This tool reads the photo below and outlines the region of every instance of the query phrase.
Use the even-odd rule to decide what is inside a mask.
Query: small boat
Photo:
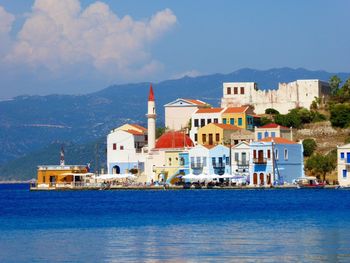
[[[316,177],[302,177],[295,180],[295,184],[296,183],[298,188],[301,189],[307,188],[312,189],[320,189],[325,187],[325,183],[319,182]]]

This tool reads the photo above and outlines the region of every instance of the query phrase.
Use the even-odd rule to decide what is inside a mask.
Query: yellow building
[[[69,184],[81,181],[84,174],[88,174],[88,167],[83,165],[44,165],[38,166],[37,173],[37,185],[40,186],[54,187],[61,184]]]
[[[211,123],[199,129],[198,130],[198,143],[202,145],[211,145],[226,144],[230,144],[231,134],[237,131],[242,129],[238,127],[233,125],[227,124]]]
[[[255,116],[253,114],[253,109],[248,106],[244,106],[242,107],[230,107],[225,109],[222,114],[222,123],[224,124],[228,124],[237,126],[237,127],[249,130],[253,130],[254,128],[254,120]]]

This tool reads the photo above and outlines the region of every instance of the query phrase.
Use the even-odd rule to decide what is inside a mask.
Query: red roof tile
[[[195,113],[219,113],[224,109],[220,108],[200,108],[202,109],[198,109]]]
[[[259,140],[262,142],[273,142],[277,144],[297,144],[297,143],[288,139],[279,137],[271,138],[273,137],[269,137]]]
[[[289,129],[288,127],[282,126],[275,123],[269,123],[271,124],[267,124],[263,126],[257,128],[265,128],[263,129],[272,128],[276,128],[280,127],[282,129]]]
[[[169,131],[171,132],[164,133],[156,142],[155,148],[157,149],[172,148],[176,148],[193,147],[194,145],[192,141],[184,132],[176,131]]]
[[[132,126],[138,129],[145,131],[147,131],[147,129],[146,128],[136,124],[130,124],[130,126]]]
[[[206,103],[202,101],[193,99],[183,99],[191,103],[198,105],[202,105],[202,106],[206,105]]]
[[[145,135],[143,134],[145,133],[134,130],[126,130],[126,132],[127,132],[134,135]]]
[[[240,130],[243,128],[240,128],[234,125],[226,124],[215,123],[211,123],[211,124],[216,126],[225,130]]]
[[[242,113],[246,112],[249,108],[249,106],[244,106],[246,107],[242,106],[244,107],[229,107],[222,113]]]

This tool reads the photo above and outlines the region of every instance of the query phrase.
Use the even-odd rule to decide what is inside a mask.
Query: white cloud
[[[172,77],[172,79],[179,79],[187,76],[188,77],[196,77],[202,75],[202,73],[197,70],[191,70],[187,71],[175,74]]]
[[[12,27],[12,23],[14,22],[15,18],[13,15],[7,12],[6,11],[1,5],[0,8],[0,35],[4,35],[9,33],[10,32]]]
[[[36,0],[31,11],[17,35],[16,40],[10,51],[4,59],[6,63],[26,65],[34,69],[46,68],[55,73],[60,72],[77,65],[91,65],[99,72],[126,78],[133,76],[138,77],[154,73],[162,68],[161,63],[154,60],[148,50],[149,45],[175,25],[177,18],[169,8],[155,14],[146,21],[135,21],[131,16],[119,17],[112,11],[108,5],[102,2],[95,2],[83,10],[78,0]],[[14,18],[10,14],[3,23],[2,11],[0,7],[0,29],[9,32]]]

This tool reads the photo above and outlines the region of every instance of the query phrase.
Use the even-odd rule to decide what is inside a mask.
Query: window
[[[226,157],[226,164],[228,164],[229,166],[230,162],[230,158],[228,157]]]
[[[113,150],[116,150],[117,148],[117,147],[116,143],[113,143]]]
[[[203,157],[203,166],[207,166],[207,157]]]
[[[269,133],[266,131],[265,130],[264,137],[265,138],[269,137]]]
[[[215,136],[216,138],[215,137],[216,142],[219,142],[220,140],[220,134],[218,133],[217,132]]]
[[[168,158],[169,167],[170,166],[171,166],[172,159],[170,158]]]
[[[197,157],[196,160],[197,166],[199,166],[201,162],[201,157]]]
[[[344,160],[345,156],[344,152],[341,152],[340,157],[342,160],[343,158]]]
[[[238,87],[234,87],[234,94],[238,94]]]
[[[46,180],[45,176],[43,176],[43,177],[43,181],[45,184]]]
[[[233,125],[234,125],[234,118],[230,118],[230,124]]]
[[[216,158],[214,157],[212,157],[212,165],[215,165],[216,161]]]
[[[288,150],[286,149],[284,149],[284,159],[287,160],[288,160]]]
[[[267,158],[270,159],[271,157],[271,151],[272,150],[268,149],[267,154]]]
[[[240,94],[244,94],[244,87],[241,87],[240,90]]]
[[[274,138],[276,137],[276,133],[275,132],[271,132],[271,137]]]
[[[216,123],[218,123],[218,119],[216,118],[214,118],[213,122]]]
[[[263,133],[259,132],[257,134],[257,139],[260,140],[262,139],[262,134]]]
[[[181,157],[180,160],[180,166],[184,166],[185,165],[185,161],[184,157]]]
[[[239,160],[239,153],[237,152],[235,152],[235,161],[238,162]]]
[[[205,143],[206,141],[206,134],[202,134],[202,142]]]
[[[345,168],[343,171],[342,169],[342,174],[343,178],[347,178],[347,171]]]
[[[199,120],[198,119],[194,119],[194,127],[199,127]]]
[[[226,124],[227,119],[226,121],[226,119],[222,119],[223,124]]]
[[[120,150],[124,150],[124,146],[122,144],[120,147]]]
[[[279,158],[279,154],[278,156],[279,153],[277,148],[275,151],[275,159],[278,160]]]
[[[231,87],[228,87],[227,90],[227,94],[231,94]]]
[[[195,142],[199,141],[198,140],[198,134],[196,133],[195,132],[194,137]]]
[[[191,164],[194,164],[194,157],[189,158],[191,159]]]
[[[257,154],[256,150],[254,150],[253,153],[253,158],[256,159],[257,157],[256,158]]]
[[[205,119],[201,119],[201,127],[204,127],[205,125]]]
[[[242,118],[238,118],[238,126],[242,126]]]
[[[207,119],[207,124],[209,124],[213,121],[211,119]]]
[[[144,135],[144,140],[147,141],[148,141],[148,135]]]

